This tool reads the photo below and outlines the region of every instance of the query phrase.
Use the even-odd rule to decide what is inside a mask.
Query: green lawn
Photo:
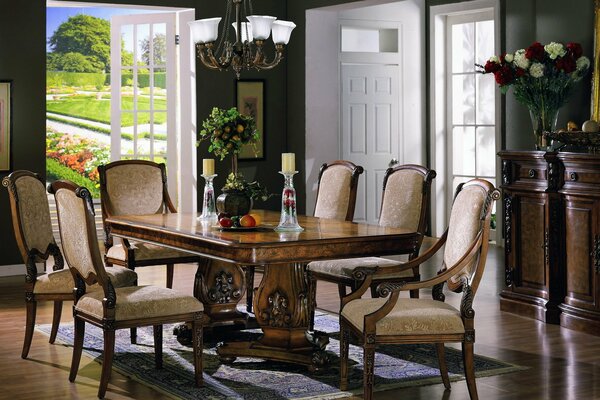
[[[104,100],[97,100],[95,96],[90,96],[78,95],[63,98],[59,100],[48,100],[46,103],[48,112],[60,114],[103,123],[110,124],[110,101]],[[125,96],[122,98],[124,110],[133,110],[133,96]],[[122,113],[122,126],[133,126],[133,115],[129,113]],[[149,98],[145,97],[138,97],[138,109],[149,109]],[[154,113],[154,124],[162,124],[166,122],[166,113]],[[166,100],[154,98],[155,109],[166,110]],[[138,113],[138,124],[144,124],[149,123],[149,113]]]

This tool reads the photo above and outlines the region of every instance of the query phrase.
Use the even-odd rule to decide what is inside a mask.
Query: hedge
[[[92,86],[98,88],[106,86],[110,86],[111,80],[111,75],[103,73],[82,73],[58,71],[47,71],[47,87],[61,87],[65,86],[76,87],[81,87]],[[166,72],[158,72],[154,74],[154,86],[159,88],[166,89]],[[147,73],[138,73],[138,88],[150,87],[150,75]],[[121,86],[133,86],[133,73],[121,74]]]
[[[96,183],[74,171],[68,167],[61,164],[56,160],[51,158],[46,158],[46,165],[47,179],[50,181],[65,179],[72,181],[77,185],[87,187],[94,198],[100,198],[100,192],[99,187],[96,187]]]
[[[110,129],[99,127],[93,125],[58,117],[51,115],[47,114],[47,119],[61,123],[85,129],[103,134],[110,135],[111,133]],[[154,140],[167,140],[167,134],[160,134],[154,133]],[[121,133],[121,138],[126,140],[133,141],[133,134],[127,133]],[[150,138],[150,132],[143,132],[138,134],[139,139],[145,139]],[[55,112],[59,115],[61,113]],[[65,113],[60,115],[66,115]]]

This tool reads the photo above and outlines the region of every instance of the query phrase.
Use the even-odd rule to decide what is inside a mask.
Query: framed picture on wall
[[[243,114],[251,116],[255,119],[256,125],[259,132],[259,141],[254,145],[250,144],[244,145],[238,157],[241,160],[251,160],[264,159],[265,141],[264,118],[264,80],[238,80],[236,84],[236,90],[237,108]]]
[[[12,123],[11,119],[12,113],[12,81],[0,80],[0,171],[10,171],[11,161],[11,133]]]

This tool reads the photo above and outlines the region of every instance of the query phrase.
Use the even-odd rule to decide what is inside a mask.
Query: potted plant
[[[248,144],[255,146],[260,134],[257,130],[254,118],[239,112],[236,107],[226,109],[214,108],[209,116],[202,124],[202,129],[199,133],[199,142],[206,140],[211,141],[208,150],[222,161],[231,154],[231,170],[222,189],[223,193],[217,199],[216,205],[219,212],[229,214],[233,216],[247,214],[252,207],[252,200],[266,200],[271,196],[265,188],[256,181],[248,183],[238,171],[238,155],[244,145]]]

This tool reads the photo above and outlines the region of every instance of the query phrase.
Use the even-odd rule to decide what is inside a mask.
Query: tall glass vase
[[[299,232],[304,230],[298,223],[296,207],[296,191],[293,184],[293,177],[298,171],[279,171],[284,177],[284,186],[282,194],[282,203],[280,220],[279,224],[275,229],[276,231],[291,232]]]
[[[558,107],[557,109],[543,109],[539,110],[529,109],[530,116],[535,137],[535,146],[536,150],[543,150],[545,151],[550,149],[550,141],[544,136],[544,132],[554,132],[556,128],[559,111]]]

